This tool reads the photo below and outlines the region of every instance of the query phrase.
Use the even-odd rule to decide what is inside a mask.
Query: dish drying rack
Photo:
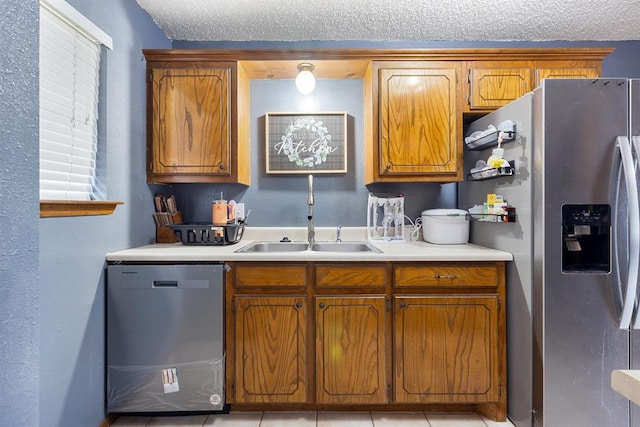
[[[369,241],[386,242],[405,242],[404,211],[404,196],[401,194],[374,194],[370,193],[368,197],[367,212],[367,237]]]
[[[224,225],[202,224],[177,224],[169,225],[183,245],[214,246],[221,246],[234,244],[241,240],[245,227],[245,221],[240,221],[236,223]]]

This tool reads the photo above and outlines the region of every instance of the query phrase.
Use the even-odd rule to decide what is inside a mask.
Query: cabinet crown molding
[[[569,48],[467,48],[445,49],[289,49],[285,50],[267,49],[144,49],[143,53],[147,61],[159,62],[166,61],[202,62],[221,61],[238,61],[250,79],[293,79],[297,74],[297,66],[300,61],[312,62],[316,68],[314,72],[316,78],[363,78],[370,61],[397,60],[478,61],[497,60],[507,61],[520,60],[591,60],[600,61],[613,52],[614,48],[600,47],[596,48],[578,47]]]

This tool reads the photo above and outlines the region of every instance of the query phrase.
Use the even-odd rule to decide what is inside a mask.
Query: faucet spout
[[[314,204],[313,184],[313,175],[310,174],[308,177],[308,195],[307,204],[311,206],[312,205]]]
[[[313,207],[314,203],[313,186],[313,175],[308,175],[308,196],[307,200],[308,208],[308,217],[307,215],[308,223],[308,239],[309,245],[313,245],[315,242],[315,232],[313,220]]]

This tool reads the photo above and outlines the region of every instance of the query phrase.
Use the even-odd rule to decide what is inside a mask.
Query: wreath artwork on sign
[[[319,172],[331,173],[346,172],[346,113],[328,113],[308,114],[286,113],[267,113],[266,118],[267,128],[266,167],[267,173],[298,173]]]
[[[282,152],[288,156],[289,161],[294,162],[299,166],[311,167],[322,164],[326,160],[329,153],[335,152],[338,148],[330,146],[331,136],[321,120],[301,118],[289,125],[286,133],[282,137],[281,142],[274,147],[279,153]],[[303,142],[302,138],[296,137],[302,131],[314,133],[316,137],[309,147],[302,146]],[[305,157],[301,157],[307,154],[311,154]]]

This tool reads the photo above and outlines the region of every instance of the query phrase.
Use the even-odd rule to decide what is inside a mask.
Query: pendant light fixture
[[[313,70],[315,69],[314,65],[307,63],[300,63],[297,67],[299,72],[295,80],[296,86],[299,92],[306,95],[311,93],[315,87],[315,78],[313,74]]]

